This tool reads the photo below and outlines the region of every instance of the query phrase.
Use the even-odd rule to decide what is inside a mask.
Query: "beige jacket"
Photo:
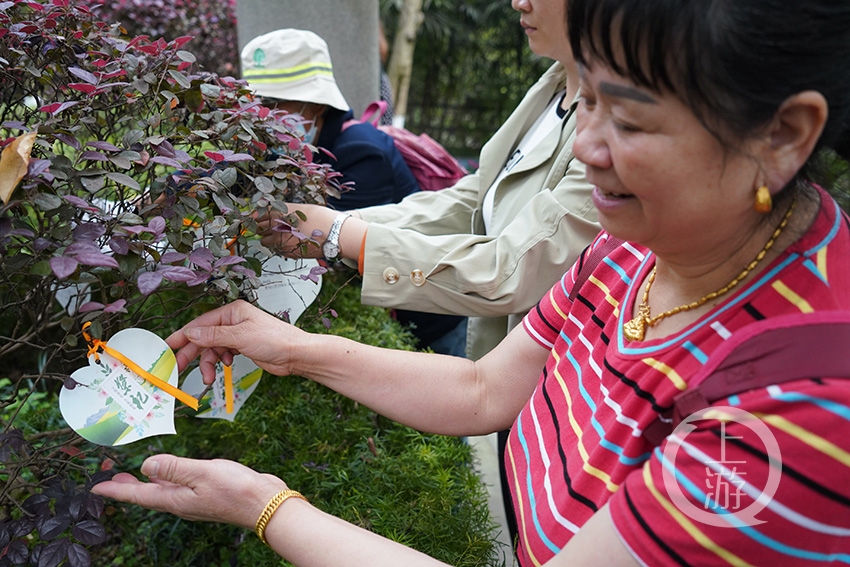
[[[574,109],[559,129],[555,129],[496,186],[490,234],[486,234],[480,211],[484,196],[521,139],[559,90],[564,89],[566,77],[563,67],[557,62],[538,80],[504,124],[482,148],[479,171],[461,179],[455,186],[436,192],[421,192],[409,196],[400,203],[360,209],[361,218],[371,222],[365,243],[362,303],[384,307],[473,316],[469,323],[467,355],[476,360],[497,345],[571,265],[599,230],[584,167],[572,154],[576,123]]]

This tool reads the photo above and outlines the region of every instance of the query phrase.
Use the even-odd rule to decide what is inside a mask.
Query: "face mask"
[[[305,143],[313,145],[315,141],[316,135],[316,128],[311,125],[308,131],[303,124],[299,125],[299,129],[303,131],[303,136],[302,134],[303,142]]]
[[[304,143],[313,145],[316,135],[316,130],[313,126],[312,122],[309,121],[305,123],[300,123],[296,125],[294,130],[297,135],[302,138]],[[297,113],[299,115],[303,118],[307,103],[304,103],[301,108]],[[311,125],[308,131],[306,124]]]

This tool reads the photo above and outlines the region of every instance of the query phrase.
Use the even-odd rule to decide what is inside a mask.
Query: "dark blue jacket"
[[[398,203],[406,196],[420,190],[418,183],[396,148],[392,137],[368,123],[355,123],[344,129],[343,124],[353,118],[352,111],[344,112],[330,107],[324,117],[324,124],[315,145],[332,153],[333,158],[320,151],[314,158],[316,162],[329,164],[336,171],[342,174],[340,182],[354,182],[353,190],[342,193],[340,199],[329,197],[328,202],[331,207],[338,210],[348,210],[382,204]],[[424,313],[396,309],[396,316],[400,322],[413,326],[412,331],[418,340],[419,346],[424,347],[457,326],[464,318],[459,316]]]
[[[390,136],[369,124],[356,123],[343,130],[343,124],[354,117],[352,111],[345,112],[329,107],[324,117],[324,123],[315,145],[329,151],[333,158],[320,151],[314,158],[317,162],[329,164],[333,169],[341,174],[340,182],[353,182],[353,190],[343,193],[340,199],[330,197],[328,201],[331,207],[338,210],[347,210],[383,204],[398,203],[406,196],[419,190],[418,184]]]

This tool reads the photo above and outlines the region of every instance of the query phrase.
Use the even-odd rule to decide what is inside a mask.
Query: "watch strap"
[[[333,262],[338,261],[341,254],[341,250],[339,244],[339,238],[342,225],[351,215],[347,213],[341,213],[334,218],[327,237],[323,246],[323,252],[327,260]]]

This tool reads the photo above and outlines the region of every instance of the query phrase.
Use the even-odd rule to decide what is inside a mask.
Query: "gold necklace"
[[[654,266],[648,278],[637,314],[634,318],[623,325],[623,331],[626,338],[630,341],[643,341],[647,327],[653,327],[661,320],[681,312],[694,309],[727,293],[740,283],[761,262],[789,221],[796,204],[796,197],[792,202],[783,219],[765,245],[752,261],[732,280],[721,288],[704,296],[698,300],[669,310],[655,316],[651,316],[648,301],[649,293],[656,276],[656,267]]]

